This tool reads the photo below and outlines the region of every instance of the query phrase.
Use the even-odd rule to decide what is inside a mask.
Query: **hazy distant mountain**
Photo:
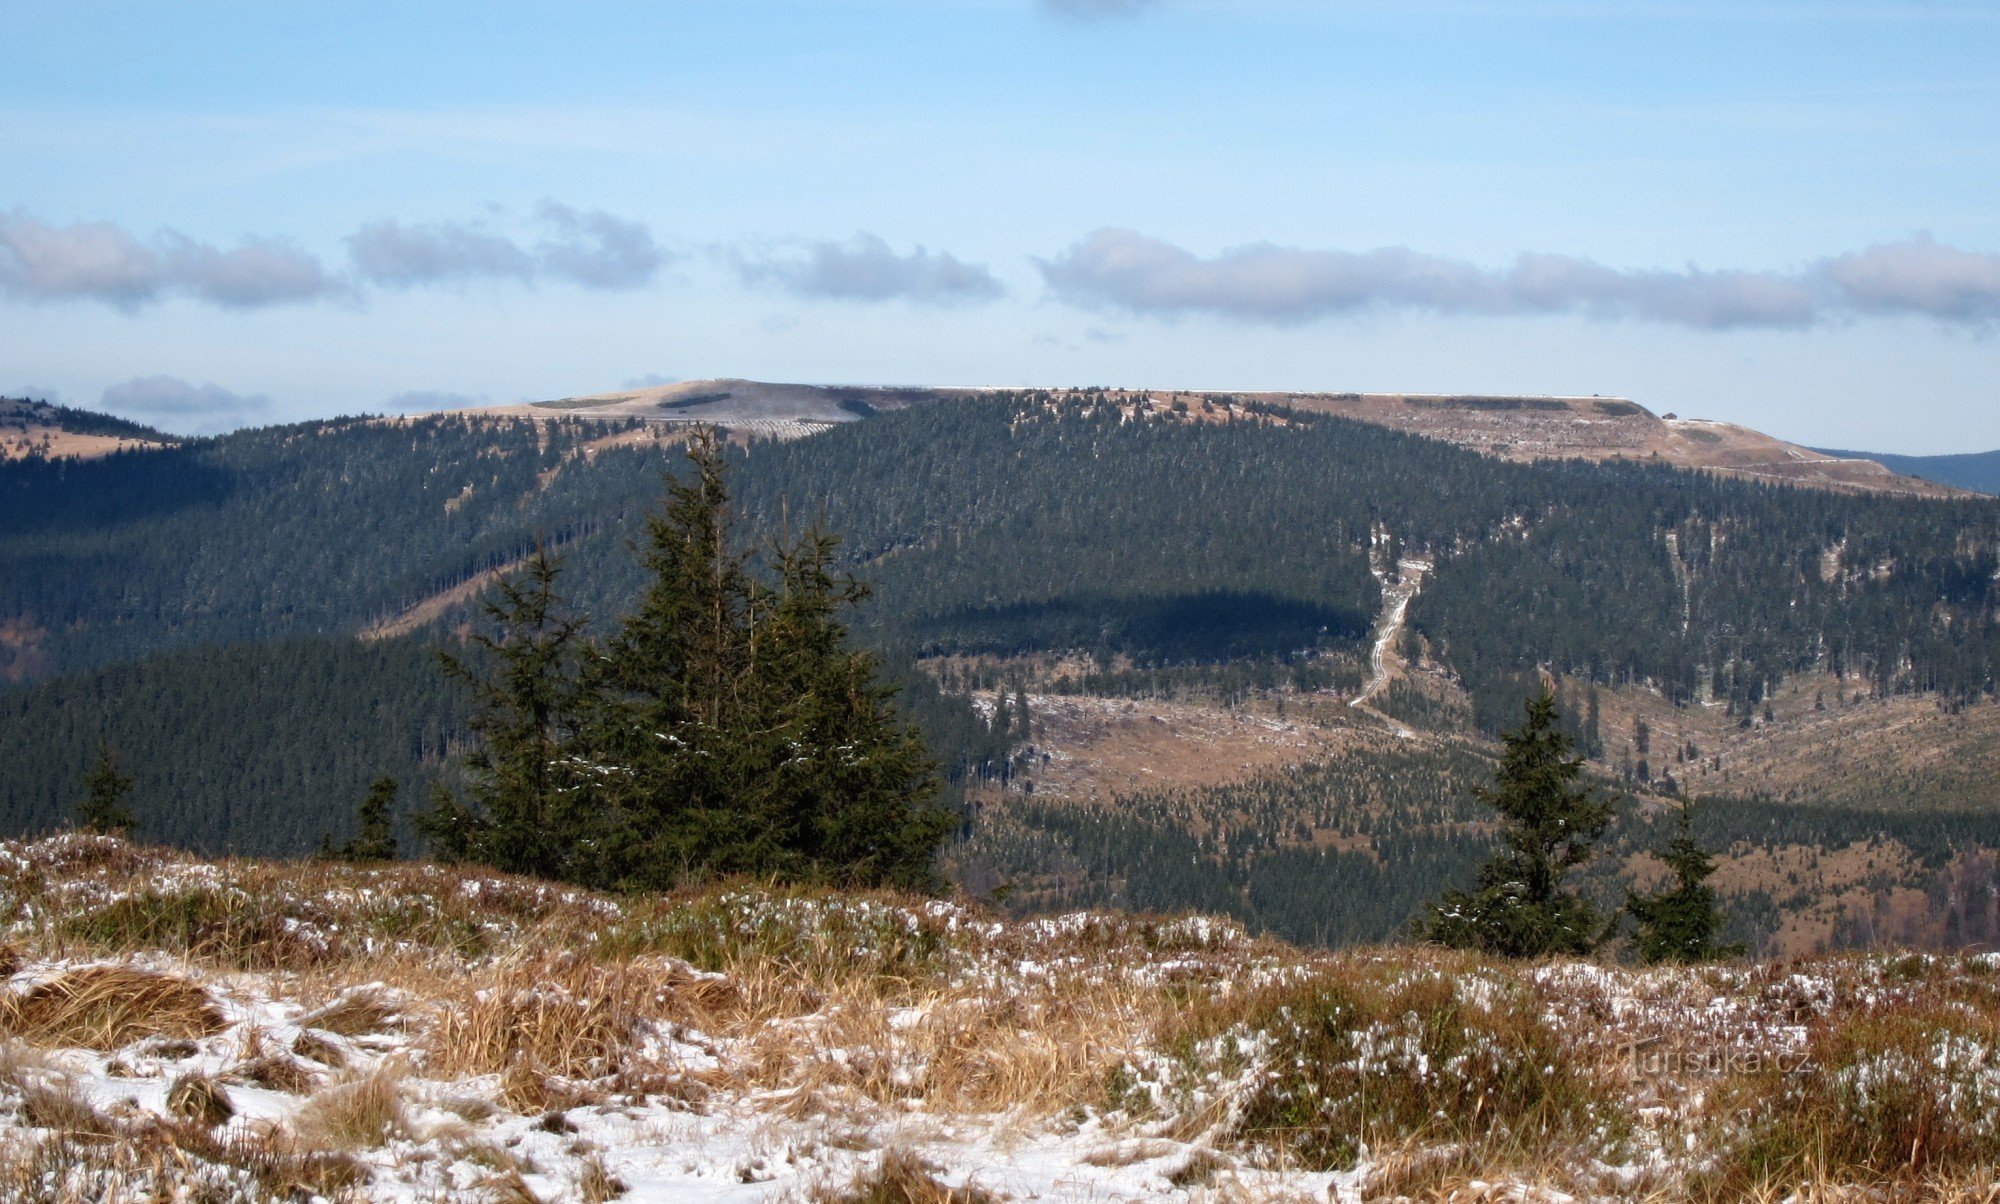
[[[2000,450],[1972,453],[1920,456],[1815,448],[1831,456],[1875,460],[1896,473],[1955,487],[1990,494],[2000,494]]]

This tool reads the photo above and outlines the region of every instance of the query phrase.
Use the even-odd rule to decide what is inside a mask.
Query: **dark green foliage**
[[[137,822],[125,801],[134,784],[134,779],[120,771],[115,751],[108,745],[100,744],[92,769],[84,780],[85,795],[77,811],[78,822],[85,829],[99,833],[120,832],[134,827]]]
[[[395,776],[420,801],[437,781],[458,783],[457,759],[470,748],[467,692],[437,672],[437,655],[425,637],[372,642],[324,639],[181,651],[0,691],[0,823],[8,834],[48,833],[71,821],[100,739],[116,745],[136,782],[128,803],[141,818],[137,837],[213,853],[294,856],[313,852],[324,833],[336,845],[355,836],[353,804],[378,776]],[[999,773],[1010,745],[961,697],[949,695],[907,664],[892,664],[885,675],[908,684],[897,701],[924,732],[947,769],[948,797],[957,797],[966,781]],[[396,830],[405,847],[416,833],[401,815]]]
[[[1865,675],[1875,693],[1932,688],[1963,699],[1992,689],[1999,657],[2000,504],[1836,495],[1625,464],[1512,464],[1363,424],[1313,417],[1196,424],[1127,420],[1115,406],[1063,402],[1028,391],[880,414],[810,439],[738,451],[737,491],[753,538],[778,534],[786,501],[845,533],[846,569],[865,571],[881,592],[855,619],[873,646],[957,652],[1077,650],[1154,665],[1359,649],[1380,599],[1367,565],[1371,532],[1390,531],[1388,554],[1427,549],[1440,564],[1410,609],[1411,626],[1469,685],[1488,731],[1510,723],[1522,673],[1540,666],[1602,682],[1651,681],[1677,702],[1711,695],[1746,715],[1784,675],[1815,667]],[[398,424],[331,422],[247,432],[99,462],[1,465],[0,614],[46,634],[7,655],[0,671],[40,675],[191,643],[353,630],[482,570],[526,555],[539,528],[570,557],[570,590],[584,610],[605,616],[629,609],[646,579],[622,552],[663,458],[657,448],[601,448],[587,466],[572,457],[603,425],[473,422],[444,416]]]
[[[556,615],[555,564],[538,558],[527,586],[508,585],[493,615],[504,634],[485,643],[499,670],[485,679],[458,668],[482,687],[477,727],[483,746],[467,761],[474,795],[469,808],[443,797],[425,826],[450,844],[462,833],[464,854],[505,869],[613,888],[667,888],[700,876],[733,875],[935,890],[934,852],[954,821],[936,801],[937,779],[920,733],[897,715],[873,654],[849,649],[837,612],[866,596],[862,586],[832,568],[837,541],[816,529],[772,550],[767,582],[732,544],[723,456],[713,437],[690,443],[691,478],[669,481],[667,508],[651,520],[643,558],[653,579],[640,604],[600,646],[578,644],[579,623]]]
[[[1656,854],[1673,875],[1671,884],[1650,896],[1627,892],[1624,908],[1639,924],[1633,940],[1634,951],[1645,964],[1665,962],[1695,963],[1742,955],[1744,948],[1741,944],[1724,944],[1720,938],[1727,921],[1713,889],[1705,884],[1715,869],[1712,855],[1695,839],[1693,823],[1695,804],[1688,802],[1677,807],[1676,828],[1666,847]]]
[[[45,634],[30,651],[15,654],[16,670],[44,676],[189,645],[353,632],[484,571],[531,553],[538,530],[559,546],[617,522],[635,487],[661,463],[657,449],[608,449],[587,470],[565,457],[610,427],[561,421],[477,422],[448,417],[396,422],[337,420],[263,429],[83,462],[26,460],[0,465],[0,509],[9,519],[0,537],[0,619],[19,619]]]
[[[329,848],[328,855],[342,860],[360,862],[394,860],[399,844],[394,833],[394,809],[399,790],[394,778],[382,777],[372,783],[366,796],[357,811],[358,835],[336,848]]]
[[[439,674],[429,642],[411,638],[365,643],[343,638],[186,650],[0,691],[0,813],[10,834],[53,831],[71,818],[99,741],[117,746],[135,783],[128,802],[139,817],[138,838],[213,853],[298,856],[313,851],[324,832],[337,844],[354,835],[354,803],[377,777],[391,776],[422,789],[448,769],[465,736],[465,706]]]
[[[1591,857],[1613,814],[1611,803],[1583,779],[1583,759],[1572,754],[1573,741],[1560,729],[1555,696],[1546,690],[1527,704],[1524,724],[1503,737],[1504,751],[1491,788],[1480,788],[1477,796],[1501,814],[1501,847],[1480,867],[1476,891],[1448,890],[1419,927],[1421,938],[1444,945],[1515,957],[1589,953],[1603,940],[1604,921],[1593,903],[1567,885],[1568,874]]]
[[[492,630],[475,632],[472,643],[485,652],[483,672],[451,652],[439,654],[447,675],[471,687],[473,711],[469,726],[477,741],[464,760],[472,806],[464,807],[445,792],[416,822],[435,852],[450,859],[469,858],[513,871],[569,879],[580,874],[574,859],[591,855],[584,842],[585,802],[570,774],[567,760],[579,720],[583,622],[555,591],[562,563],[539,544],[522,571],[501,581],[484,607]]]

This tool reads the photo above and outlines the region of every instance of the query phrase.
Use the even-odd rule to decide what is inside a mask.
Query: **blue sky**
[[[612,389],[632,380],[730,375],[820,381],[1551,392],[1624,394],[1660,410],[1736,420],[1804,441],[1915,453],[2000,447],[2000,4],[1936,2],[1631,0],[853,0],[531,4],[20,4],[8,2],[7,70],[0,77],[0,391],[31,390],[188,430],[470,398],[500,402]]]

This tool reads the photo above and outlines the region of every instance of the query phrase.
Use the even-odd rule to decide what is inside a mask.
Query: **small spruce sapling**
[[[386,861],[395,859],[398,843],[394,834],[393,819],[394,806],[398,793],[398,784],[394,778],[382,777],[373,782],[358,809],[358,835],[339,849],[338,856],[349,861]]]
[[[118,834],[136,826],[136,819],[125,802],[135,783],[134,779],[120,770],[115,752],[109,745],[100,744],[95,762],[85,781],[86,796],[78,809],[78,820],[85,829],[101,834]]]
[[[1420,938],[1436,943],[1512,957],[1589,953],[1609,934],[1594,904],[1564,885],[1569,872],[1588,860],[1612,816],[1612,804],[1592,786],[1582,784],[1583,758],[1573,755],[1571,738],[1561,730],[1555,697],[1545,688],[1539,697],[1527,701],[1524,725],[1504,735],[1504,753],[1491,788],[1480,788],[1477,795],[1501,814],[1502,846],[1480,867],[1476,891],[1449,890],[1417,925]]]
[[[1740,944],[1723,944],[1718,939],[1726,921],[1714,890],[1705,881],[1716,871],[1712,855],[1697,842],[1693,833],[1693,802],[1679,806],[1674,836],[1655,854],[1672,872],[1672,882],[1657,893],[1643,896],[1628,891],[1624,909],[1639,923],[1632,946],[1641,961],[1650,964],[1669,962],[1695,963],[1739,956],[1746,950]]]

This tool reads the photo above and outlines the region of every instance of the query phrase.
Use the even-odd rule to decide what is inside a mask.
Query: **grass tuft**
[[[213,1128],[227,1123],[235,1116],[235,1108],[223,1086],[212,1077],[199,1073],[189,1073],[178,1078],[171,1084],[165,1100],[169,1112],[185,1120]]]
[[[0,998],[0,1033],[44,1047],[81,1047],[102,1051],[115,1050],[149,1037],[196,1038],[210,1036],[226,1027],[222,1016],[205,990],[183,979],[117,965],[103,965],[65,971],[21,993]]]
[[[890,1150],[872,1167],[860,1172],[844,1188],[814,1193],[815,1204],[999,1204],[999,1197],[975,1185],[952,1187],[935,1176],[938,1169],[907,1150]]]
[[[342,1151],[377,1148],[392,1139],[412,1135],[403,1097],[403,1085],[407,1072],[401,1063],[389,1062],[365,1076],[329,1086],[308,1099],[291,1119],[291,1129],[298,1138],[313,1145]]]

